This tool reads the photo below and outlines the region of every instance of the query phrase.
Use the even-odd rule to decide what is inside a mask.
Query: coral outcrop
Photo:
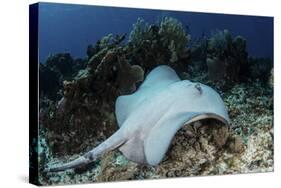
[[[165,17],[157,24],[152,24],[150,25],[144,22],[144,20],[140,19],[134,25],[132,30],[129,36],[129,41],[128,46],[134,51],[129,52],[131,62],[139,65],[144,68],[146,72],[150,70],[159,65],[168,64],[176,70],[180,72],[186,69],[189,62],[189,58],[190,54],[189,49],[187,46],[190,40],[190,35],[186,33],[186,32],[182,24],[177,19],[169,17]]]
[[[85,60],[81,59],[73,59],[69,53],[57,53],[59,54],[51,55],[49,56],[44,64],[40,62],[39,69],[39,79],[40,83],[39,86],[40,96],[45,96],[53,100],[57,101],[63,95],[60,93],[60,89],[62,86],[62,82],[65,80],[70,80],[76,75],[78,71],[86,66],[86,64]]]
[[[251,79],[255,80],[258,79],[263,82],[266,83],[271,78],[269,78],[271,74],[271,69],[272,71],[273,65],[272,60],[269,58],[258,58],[250,57],[248,61],[249,70],[249,74],[251,78]]]
[[[270,75],[270,71],[273,66],[273,61],[269,58],[265,58],[249,57],[247,52],[246,45],[246,39],[241,36],[232,37],[232,36],[228,30],[224,30],[222,31],[218,30],[213,32],[209,38],[205,36],[201,37],[201,40],[195,41],[190,50],[191,54],[191,62],[189,65],[189,74],[193,75],[199,72],[207,72],[206,82],[211,82],[216,87],[223,91],[225,91],[232,88],[232,85],[238,83],[244,83],[253,81],[257,80],[257,79],[266,84],[268,82]]]
[[[207,53],[207,57],[206,61],[208,69],[208,75],[209,79],[216,81],[222,80],[228,84],[240,81],[242,69],[246,66],[247,62],[248,55],[246,51],[246,41],[242,36],[237,36],[233,39],[228,29],[223,31],[217,31],[213,33],[211,37],[208,41]]]

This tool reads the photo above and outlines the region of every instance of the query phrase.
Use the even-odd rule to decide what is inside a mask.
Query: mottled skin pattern
[[[117,148],[130,160],[138,163],[156,166],[162,161],[175,134],[183,126],[195,122],[202,119],[213,118],[223,122],[227,125],[229,121],[228,113],[222,100],[218,93],[208,86],[198,83],[194,83],[187,80],[180,80],[174,70],[168,66],[162,65],[152,70],[147,76],[144,82],[134,94],[117,97],[115,112],[120,129],[98,146],[84,155],[75,160],[57,167],[53,167],[45,170],[52,172],[75,168],[85,165],[95,160],[106,152]]]

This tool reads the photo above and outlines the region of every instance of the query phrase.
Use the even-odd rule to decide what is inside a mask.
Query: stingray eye
[[[194,86],[197,91],[198,89],[199,94],[202,94],[202,89],[200,83],[196,83]]]

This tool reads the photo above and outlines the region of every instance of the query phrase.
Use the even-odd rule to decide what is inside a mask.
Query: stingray
[[[88,164],[96,160],[104,153],[118,148],[126,158],[137,163],[155,166],[161,162],[165,155],[173,138],[178,130],[185,125],[204,119],[215,119],[220,121],[227,126],[229,122],[227,110],[219,94],[213,89],[203,84],[180,79],[174,70],[170,66],[162,65],[153,69],[147,76],[136,92],[132,94],[128,95],[119,96],[116,101],[115,106],[115,112],[119,128],[115,133],[102,143],[90,151],[74,160],[59,166],[54,166],[45,170],[52,172],[60,171],[80,167]]]

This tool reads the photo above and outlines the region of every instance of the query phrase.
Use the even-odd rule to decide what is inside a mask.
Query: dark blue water
[[[164,16],[171,16],[178,19],[188,28],[193,39],[199,38],[203,34],[208,35],[213,31],[217,29],[228,29],[234,35],[242,35],[247,39],[248,51],[250,56],[265,57],[273,58],[273,18],[269,17],[245,16],[214,14],[195,13],[187,12],[170,11],[120,8],[76,5],[40,3],[39,18],[39,32],[40,62],[44,62],[49,54],[53,54],[61,52],[69,52],[75,57],[86,57],[86,50],[88,45],[94,43],[102,37],[110,33],[117,34],[129,33],[132,29],[132,24],[134,24],[139,16],[149,23],[155,23],[160,18]]]

